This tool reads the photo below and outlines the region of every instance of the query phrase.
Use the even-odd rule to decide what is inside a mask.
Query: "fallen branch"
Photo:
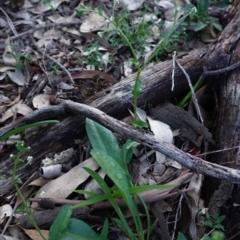
[[[142,130],[136,129],[129,125],[120,121],[109,116],[103,112],[95,108],[88,106],[84,104],[77,103],[67,100],[61,103],[64,107],[66,111],[68,111],[74,114],[80,114],[90,118],[98,122],[114,132],[118,133],[122,137],[131,139],[144,145],[152,149],[164,154],[169,157],[191,170],[199,173],[220,179],[239,184],[240,182],[240,171],[205,161],[197,157],[184,152],[177,148],[173,145],[168,143],[160,142],[152,135]]]

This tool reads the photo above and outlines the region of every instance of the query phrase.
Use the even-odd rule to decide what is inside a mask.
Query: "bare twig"
[[[176,62],[179,67],[182,71],[186,77],[187,80],[192,93],[192,99],[196,110],[199,118],[200,118],[201,123],[204,125],[204,123],[201,113],[198,103],[194,90],[194,88],[193,87],[189,76],[185,70],[177,60],[176,61]]]
[[[217,70],[208,71],[206,67],[203,67],[203,73],[201,77],[202,82],[207,76],[211,76],[216,75],[225,74],[231,71],[232,71],[237,68],[240,67],[240,61],[236,63],[229,66],[228,67]]]
[[[176,56],[176,51],[174,51],[173,56],[173,63],[172,78],[172,87],[171,89],[173,92],[174,88],[174,80],[175,70]]]
[[[155,137],[149,133],[142,130],[136,129],[129,125],[113,118],[109,116],[103,112],[95,108],[88,106],[84,104],[77,103],[67,100],[62,102],[62,104],[66,110],[75,114],[81,114],[94,120],[100,123],[104,126],[119,134],[122,137],[131,139],[140,143],[150,148],[162,153],[183,165],[184,166],[196,172],[213,177],[226,180],[232,183],[240,184],[240,171],[230,168],[218,165],[213,163],[207,162],[197,157],[184,152],[177,148],[173,145],[168,143],[163,142],[159,142]]]

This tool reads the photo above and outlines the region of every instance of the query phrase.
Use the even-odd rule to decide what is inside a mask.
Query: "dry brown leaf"
[[[25,104],[21,103],[23,102],[21,100],[20,102],[16,104],[11,107],[5,112],[0,120],[0,122],[4,122],[5,121],[9,118],[13,116],[13,115],[17,113],[25,116],[26,115],[31,112],[32,112],[32,109]]]
[[[38,230],[32,229],[26,229],[22,228],[23,230],[31,239],[36,240],[42,240],[42,238],[37,231]],[[49,235],[49,230],[41,230],[42,233],[47,240]]]

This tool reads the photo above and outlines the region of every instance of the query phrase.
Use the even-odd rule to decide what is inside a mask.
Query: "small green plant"
[[[197,4],[196,8],[193,4],[185,4],[182,9],[182,10],[186,10],[188,11],[191,9],[195,9],[195,11],[189,11],[191,12],[188,19],[189,27],[192,30],[197,32],[204,29],[205,28],[209,25],[211,25],[219,31],[222,31],[222,27],[220,23],[219,24],[218,19],[215,18],[208,15],[208,10],[211,5],[213,1],[211,0],[197,0]]]
[[[60,72],[59,71],[59,66],[57,64],[53,64],[51,67],[51,75],[54,76],[59,76]]]
[[[5,54],[7,56],[11,58],[15,58],[13,59],[15,60],[14,67],[20,70],[24,70],[25,68],[25,64],[24,64],[25,62],[30,60],[29,56],[26,56],[21,53],[19,53],[15,50],[14,46],[11,46],[11,51]]]
[[[205,221],[203,223],[204,226],[224,231],[224,225],[223,227],[222,223],[226,216],[224,215],[219,216],[211,217],[208,211],[206,211],[205,216]]]
[[[162,186],[158,185],[144,186],[133,186],[132,180],[127,167],[127,163],[132,159],[132,148],[139,144],[128,139],[121,149],[120,148],[114,135],[111,131],[107,129],[95,122],[87,118],[86,123],[87,134],[93,148],[91,154],[115,185],[115,188],[109,188],[105,181],[95,172],[88,168],[84,169],[90,174],[103,190],[103,194],[98,194],[81,190],[74,191],[83,194],[87,194],[91,196],[91,199],[71,207],[69,207],[69,212],[74,209],[96,203],[100,201],[109,200],[116,212],[118,218],[114,218],[113,220],[124,232],[131,240],[142,240],[150,238],[151,230],[152,229],[148,210],[146,205],[137,193],[154,189],[170,188],[170,185],[166,185]],[[123,197],[135,224],[135,229],[130,228],[121,209],[116,202],[115,198]],[[147,232],[144,234],[142,223],[136,202],[136,198],[139,198],[144,208],[147,219]],[[68,222],[55,220],[53,225],[60,229],[66,229],[60,234],[65,234]],[[50,232],[50,236],[55,235],[49,240],[62,239],[58,234],[59,230],[54,227],[51,227]],[[106,237],[101,239],[107,239]]]
[[[201,216],[203,216],[204,220],[202,223],[203,226],[211,229],[211,231],[207,234],[204,235],[204,240],[222,240],[224,239],[224,235],[223,230],[224,232],[224,227],[222,224],[226,216],[224,215],[219,216],[211,217],[208,211],[207,210],[205,211],[200,211]]]
[[[17,193],[21,200],[23,205],[22,209],[26,214],[27,215],[29,220],[34,227],[42,238],[43,239],[45,240],[46,239],[40,230],[38,226],[34,220],[32,216],[31,210],[28,206],[28,204],[20,189],[18,185],[22,183],[21,179],[17,176],[17,172],[21,169],[25,167],[27,165],[32,161],[32,157],[28,157],[27,159],[27,163],[24,164],[24,160],[21,158],[24,154],[30,150],[30,148],[25,146],[25,142],[21,141],[16,144],[16,147],[18,151],[16,155],[11,155],[10,157],[13,161],[14,162],[13,169],[12,168],[10,172],[11,174],[11,180],[17,192]]]
[[[88,52],[90,53],[86,56],[80,56],[79,59],[80,64],[84,65],[83,64],[85,63],[91,66],[95,69],[96,68],[104,68],[103,57],[103,53],[99,51],[99,46],[98,42],[94,42],[90,47],[84,47],[83,50],[84,52]]]

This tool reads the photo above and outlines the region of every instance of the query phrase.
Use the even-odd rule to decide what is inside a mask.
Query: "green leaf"
[[[196,22],[198,23],[192,22],[191,23],[191,29],[196,32],[197,32],[203,29],[207,26],[207,24],[201,21]]]
[[[104,223],[100,236],[99,240],[106,240],[107,238],[108,233],[108,229],[109,223],[107,217],[104,222]]]
[[[218,216],[215,220],[216,223],[220,223],[227,217],[224,215],[220,215],[222,216]]]
[[[136,142],[129,139],[128,139],[123,146],[121,150],[123,160],[127,163],[131,161],[133,152],[132,153],[132,149],[138,146],[140,144]]]
[[[107,153],[96,149],[92,149],[91,152],[91,154],[93,157],[101,167],[105,173],[106,173],[122,193],[123,192],[127,191],[128,192],[130,185],[129,179],[127,178],[127,174],[124,169],[120,166],[118,162],[117,162],[110,156],[106,154]]]
[[[183,233],[179,232],[178,233],[177,240],[187,240],[187,239]]]
[[[85,194],[90,196],[93,197],[99,196],[100,195],[93,192],[82,190],[74,190],[76,191],[72,191],[80,194]]]
[[[208,221],[204,221],[204,226],[213,227],[213,224],[211,220],[206,220]]]
[[[56,120],[48,120],[46,121],[42,121],[38,122],[25,125],[17,128],[8,132],[2,136],[0,137],[0,141],[2,141],[10,137],[11,136],[15,135],[21,132],[22,132],[27,129],[30,128],[43,125],[50,124],[55,124],[60,122]]]
[[[207,16],[208,16],[207,11],[211,4],[211,0],[197,0],[197,7],[198,13],[201,18],[203,18]]]
[[[90,119],[86,119],[86,128],[88,137],[93,148],[94,149],[105,152],[108,155],[112,156],[116,161],[120,161],[121,159],[121,151],[118,144],[117,140],[114,134],[108,129],[102,126],[96,122]]]
[[[145,122],[139,119],[137,119],[133,121],[132,124],[134,127],[139,128],[148,128],[148,124]]]
[[[134,98],[138,98],[141,94],[142,90],[142,83],[140,79],[141,78],[137,79],[136,78],[135,83],[133,87],[132,94],[134,97]]]
[[[219,31],[222,31],[222,25],[219,23],[215,21],[214,20],[211,24]]]
[[[215,224],[214,223],[213,228],[218,229],[222,229],[220,230],[224,231],[224,226],[221,224]]]
[[[63,237],[60,239],[67,240],[99,240],[100,237],[89,225],[82,221],[78,219],[70,218],[72,219],[70,219]]]
[[[61,210],[59,213],[51,226],[49,234],[49,240],[57,240],[62,239],[63,236],[68,225],[72,212],[71,205],[65,205]]]
[[[114,199],[111,194],[111,191],[105,182],[101,177],[99,174],[94,171],[90,169],[85,167],[84,169],[88,172],[99,185],[102,189],[105,194],[104,194],[110,202],[114,208],[121,220],[122,225],[121,225],[123,230],[128,233],[129,236],[132,236],[133,234],[127,223],[123,214],[120,208],[116,203],[114,200]],[[80,204],[75,206],[73,207],[75,208],[82,204]],[[92,199],[88,200],[89,201]],[[133,239],[132,237],[131,239]]]
[[[139,228],[142,228],[141,221],[137,207],[135,201],[135,199],[130,195],[129,188],[131,185],[131,177],[128,172],[125,171],[112,157],[108,155],[104,152],[94,149],[90,152],[93,157],[101,167],[103,170],[114,183],[117,187],[121,195],[124,199],[133,217],[138,234],[142,230]]]
[[[101,195],[96,196],[92,198],[81,203],[77,204],[72,207],[72,209],[74,209],[90,205],[92,205],[99,202],[109,199],[109,195],[105,194],[101,194]],[[86,168],[85,170],[87,171]]]

